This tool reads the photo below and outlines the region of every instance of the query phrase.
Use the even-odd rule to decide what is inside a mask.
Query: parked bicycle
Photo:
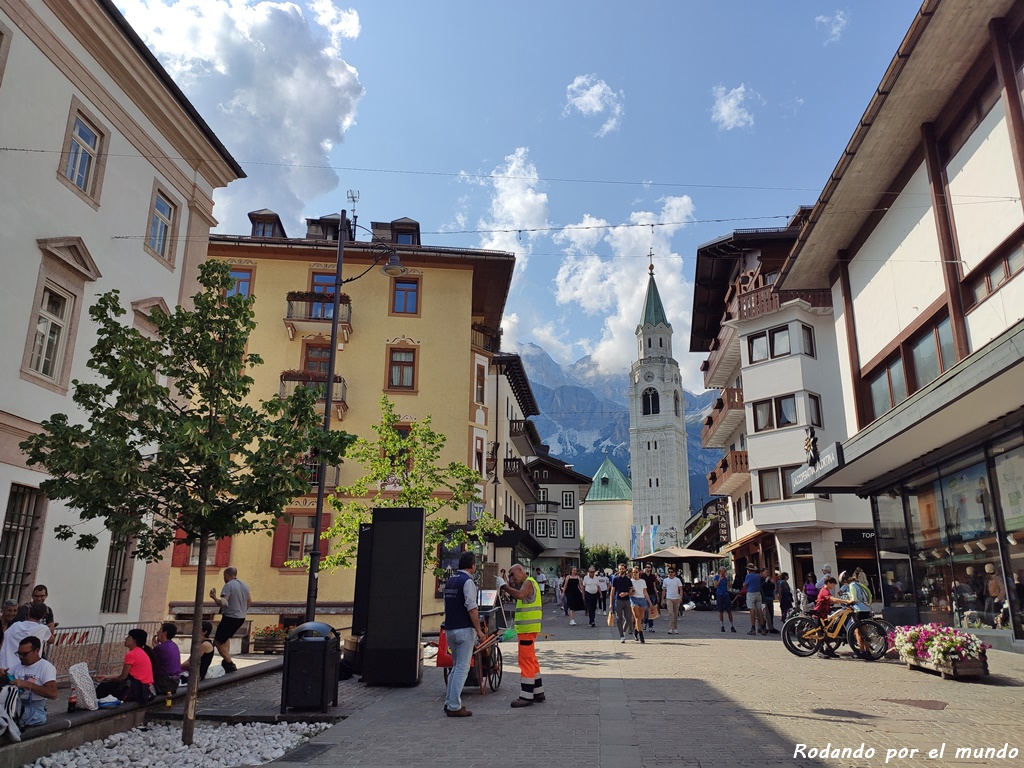
[[[822,620],[811,614],[800,614],[787,620],[782,627],[782,640],[787,650],[799,657],[808,657],[819,652],[830,654],[843,644],[849,645],[855,656],[867,660],[878,660],[887,652],[888,644],[885,627],[873,619],[856,618],[854,608],[846,606]]]

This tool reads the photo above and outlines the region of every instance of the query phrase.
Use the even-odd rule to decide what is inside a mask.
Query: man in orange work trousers
[[[521,564],[514,564],[509,571],[509,582],[501,588],[516,600],[514,625],[518,636],[518,658],[521,676],[521,688],[520,697],[510,703],[513,708],[526,707],[545,700],[539,664],[536,655],[536,639],[541,629],[542,607],[542,596],[538,585]]]

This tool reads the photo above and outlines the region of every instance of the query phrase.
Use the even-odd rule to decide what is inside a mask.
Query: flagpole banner
[[[630,530],[631,534],[630,543],[630,558],[635,560],[638,556],[637,549],[637,529],[635,525],[631,525]]]
[[[656,542],[656,538],[659,527],[658,525],[652,525],[650,531],[650,544],[649,553],[657,552]]]

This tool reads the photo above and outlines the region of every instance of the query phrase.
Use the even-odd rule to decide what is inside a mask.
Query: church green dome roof
[[[640,325],[642,326],[663,324],[669,328],[672,328],[669,322],[661,300],[654,277],[652,265],[650,273],[649,280],[642,319]]]
[[[586,502],[632,500],[631,482],[606,455],[602,464],[595,473],[592,479],[592,484],[586,495]]]

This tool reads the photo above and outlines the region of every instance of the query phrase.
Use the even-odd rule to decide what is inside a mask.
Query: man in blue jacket
[[[444,591],[445,615],[445,630],[448,644],[453,660],[453,667],[449,675],[444,710],[447,717],[468,717],[473,714],[462,705],[461,693],[467,679],[476,640],[484,641],[486,637],[480,625],[477,597],[477,588],[473,578],[476,569],[475,554],[466,550],[460,555],[458,572],[447,581]]]

